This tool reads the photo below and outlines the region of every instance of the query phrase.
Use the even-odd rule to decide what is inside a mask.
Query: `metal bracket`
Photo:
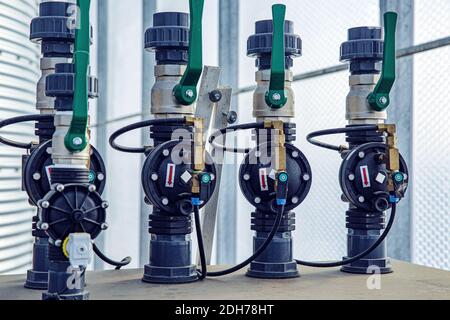
[[[228,126],[227,113],[228,115],[231,109],[232,88],[227,86],[219,86],[219,82],[221,69],[218,67],[205,66],[201,82],[199,99],[198,99],[196,111],[196,117],[203,118],[204,122],[205,133],[209,131],[216,131]],[[223,164],[220,163],[216,165],[216,188],[211,198],[202,211],[202,226],[204,241],[205,252],[208,265],[211,261],[218,211],[218,207]],[[217,102],[212,102],[210,98],[210,93],[217,89],[223,97]],[[207,134],[205,134],[204,139],[207,140]]]

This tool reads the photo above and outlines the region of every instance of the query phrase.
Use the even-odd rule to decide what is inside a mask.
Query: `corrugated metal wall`
[[[29,41],[29,24],[31,19],[37,15],[37,0],[0,0],[0,119],[32,113],[34,109],[36,83],[39,77],[39,48]],[[21,191],[21,157],[22,151],[0,146],[0,273],[22,273],[29,267],[31,260],[32,237],[31,232],[31,220],[34,210],[28,203],[26,194]],[[2,131],[7,133],[8,137],[26,141],[33,137],[33,123],[24,125],[12,127]]]

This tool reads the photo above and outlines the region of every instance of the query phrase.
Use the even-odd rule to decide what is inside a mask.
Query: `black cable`
[[[94,242],[93,247],[93,249],[96,255],[102,260],[106,263],[116,267],[116,270],[119,270],[123,267],[131,263],[132,259],[131,257],[127,257],[125,258],[120,262],[114,261],[104,255],[96,245]]]
[[[377,131],[379,126],[373,125],[365,125],[363,126],[359,126],[342,128],[334,129],[323,130],[311,133],[307,137],[307,141],[312,144],[319,147],[335,151],[341,152],[349,148],[342,146],[337,146],[325,143],[314,139],[318,137],[332,135],[348,133],[352,132],[369,131]]]
[[[232,131],[232,132],[244,130],[257,129],[264,129],[264,123],[260,122],[261,123],[253,123],[237,125],[228,127],[215,132],[211,136],[209,140],[210,144],[212,145],[214,149],[219,149],[224,152],[241,153],[249,153],[251,150],[251,148],[229,148],[225,146],[219,144],[214,141],[221,136],[223,136]]]
[[[129,125],[120,129],[112,134],[109,140],[109,144],[110,144],[112,148],[118,151],[128,153],[145,153],[147,148],[137,148],[122,146],[116,143],[115,140],[126,133],[139,129],[155,125],[163,125],[165,124],[170,125],[185,124],[186,120],[183,118],[174,118],[170,119],[156,119],[148,120]]]
[[[285,206],[280,206],[280,207],[275,220],[274,225],[266,240],[256,252],[250,257],[248,259],[232,268],[217,272],[208,272],[207,275],[209,277],[218,277],[230,274],[240,270],[248,265],[261,255],[268,247],[271,243],[279,228],[281,224],[284,213]]]
[[[341,261],[331,262],[311,262],[296,260],[297,264],[310,267],[325,268],[329,268],[338,267],[350,264],[354,262],[358,261],[373,252],[377,247],[383,243],[390,231],[392,227],[395,220],[396,212],[396,205],[395,202],[392,206],[390,218],[388,224],[386,228],[380,237],[373,245],[363,252],[353,257]]]
[[[54,119],[54,115],[42,115],[29,115],[12,118],[0,121],[0,130],[8,126],[25,122],[38,121],[50,121]],[[18,142],[11,140],[7,139],[1,136],[0,137],[0,143],[12,147],[16,148],[30,150],[33,146],[33,142],[27,143]]]
[[[197,270],[198,278],[199,276],[198,280],[203,280],[206,278],[207,274],[207,266],[205,250],[204,245],[202,232],[200,219],[199,206],[195,204],[194,209],[195,225],[199,250],[201,266],[201,270]]]

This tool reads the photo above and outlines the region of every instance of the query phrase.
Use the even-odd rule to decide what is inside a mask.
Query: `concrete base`
[[[302,278],[281,280],[277,279],[270,280],[249,278],[245,276],[245,271],[223,277],[209,279],[189,284],[182,284],[176,286],[144,283],[141,281],[143,270],[131,270],[88,272],[90,299],[95,300],[240,300],[258,299],[267,301],[276,300],[321,300],[325,299],[350,300],[396,300],[400,299],[415,300],[450,300],[450,272],[420,266],[402,262],[392,261],[395,272],[380,277],[380,289],[369,289],[367,284],[373,283],[376,276],[370,275],[361,275],[342,273],[338,268],[330,269],[318,269],[302,267]],[[16,276],[0,276],[0,300],[41,300],[41,293],[23,288],[23,275]],[[221,270],[226,267],[210,267],[211,271]]]

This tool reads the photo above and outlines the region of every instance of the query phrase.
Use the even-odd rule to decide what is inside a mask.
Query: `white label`
[[[51,179],[51,169],[54,167],[52,166],[49,166],[45,167],[47,178],[50,186],[51,184],[52,186]]]
[[[269,175],[269,177],[273,180],[277,179],[276,178],[276,171],[273,169],[272,169]]]
[[[181,175],[181,179],[187,184],[192,178],[192,175],[187,171],[186,171]]]
[[[376,178],[376,180],[379,184],[383,184],[385,182],[386,178],[386,176],[384,174],[380,173],[379,173]]]

